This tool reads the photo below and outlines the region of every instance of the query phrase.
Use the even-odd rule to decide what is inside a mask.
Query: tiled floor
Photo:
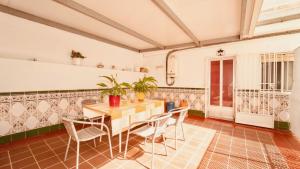
[[[174,151],[174,140],[170,139],[167,140],[168,148],[168,156],[165,156],[163,147],[159,139],[155,147],[156,152],[155,159],[155,164],[156,168],[204,168],[212,169],[233,168],[251,169],[260,168],[300,168],[300,143],[292,136],[288,133],[240,125],[208,119],[204,120],[192,118],[187,118],[185,126],[185,132],[188,139],[184,142],[179,140],[178,149]],[[58,132],[53,134],[14,143],[10,145],[0,146],[0,169],[9,168],[51,168],[55,169],[66,168],[71,168],[75,166],[75,144],[72,144],[72,149],[69,154],[67,161],[63,161],[63,158],[66,146],[67,136],[64,132]],[[88,168],[131,168],[129,169],[148,168],[150,165],[151,153],[151,143],[143,145],[143,140],[137,137],[131,137],[127,161],[123,159],[122,154],[119,154],[117,145],[118,137],[113,137],[114,151],[114,159],[111,160],[105,139],[94,148],[92,142],[81,144],[80,151],[80,167],[85,169]],[[169,132],[167,137],[171,138],[173,133]]]

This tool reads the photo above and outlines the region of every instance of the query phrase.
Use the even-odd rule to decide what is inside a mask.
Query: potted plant
[[[146,93],[150,92],[155,89],[157,88],[157,86],[156,82],[157,82],[155,78],[151,76],[145,76],[144,78],[140,79],[139,80],[139,81],[133,83],[133,90],[135,91],[136,95],[136,96],[138,99],[138,101],[144,101],[145,95]]]
[[[121,83],[117,82],[116,77],[118,76],[114,76],[113,75],[109,76],[99,76],[103,78],[104,78],[109,82],[107,83],[102,82],[97,84],[99,86],[106,89],[101,91],[101,94],[104,95],[109,95],[109,105],[112,107],[118,107],[120,104],[120,98],[122,95],[126,95],[126,88],[131,88],[131,86],[129,83],[123,82]]]
[[[72,60],[72,64],[77,65],[81,65],[82,63],[82,61],[85,57],[79,52],[75,52],[77,51],[72,50],[71,55]]]

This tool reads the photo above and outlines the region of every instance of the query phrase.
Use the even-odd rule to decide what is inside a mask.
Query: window
[[[264,90],[274,90],[283,92],[292,90],[293,77],[294,55],[285,53],[284,54],[280,53],[282,54],[265,54],[261,55],[261,89]]]

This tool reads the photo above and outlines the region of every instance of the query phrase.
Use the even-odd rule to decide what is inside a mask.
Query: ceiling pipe
[[[189,47],[185,48],[177,49],[169,51],[166,56],[166,72],[165,70],[166,74],[166,84],[169,86],[173,86],[175,83],[175,77],[170,77],[171,81],[172,82],[169,82],[168,71],[168,62],[169,58],[171,55],[172,54],[176,52],[195,48],[199,47],[197,46],[192,46],[194,47]]]

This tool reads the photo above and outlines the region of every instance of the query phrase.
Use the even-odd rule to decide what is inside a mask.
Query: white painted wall
[[[45,63],[28,61],[20,60],[0,59],[0,77],[1,81],[0,88],[0,92],[30,91],[53,90],[61,90],[84,89],[93,89],[98,88],[96,84],[104,80],[98,77],[101,75],[117,74],[118,80],[121,81],[132,82],[143,76],[143,73],[135,72],[122,71],[118,71],[107,69],[100,69],[92,67],[80,66],[67,65],[61,64]]]
[[[196,87],[201,88],[205,87],[205,82],[206,68],[208,64],[207,60],[212,57],[216,57],[216,51],[221,48],[225,50],[226,56],[235,56],[237,60],[237,88],[254,88],[252,89],[259,88],[260,74],[255,73],[260,70],[259,64],[256,63],[259,61],[259,54],[271,52],[290,52],[300,45],[300,34],[294,34],[292,35],[288,35],[269,38],[251,40],[219,45],[193,49],[176,52],[175,54],[178,60],[178,75],[174,87]],[[165,59],[168,51],[160,51],[156,52],[144,53],[144,65],[150,67],[150,73],[155,76],[159,82],[159,86],[167,86],[165,82]],[[157,68],[157,66],[163,66],[163,68]],[[247,67],[247,69],[243,68]]]
[[[127,68],[133,69],[134,66],[141,66],[143,61],[142,56],[138,53],[134,52],[97,41],[64,31],[16,17],[4,13],[0,13],[0,59],[0,77],[1,81],[0,86],[0,92],[24,91],[31,90],[75,89],[96,88],[95,83],[99,81],[99,75],[108,74],[114,74],[118,72],[121,79],[130,81],[143,74],[132,72],[125,72],[95,69],[95,65],[101,62],[108,68],[115,64],[118,69]],[[70,55],[72,49],[80,52],[87,57],[84,61],[84,66],[92,66],[90,67],[84,67],[72,66]],[[16,60],[17,59],[27,59],[37,58],[41,63]]]
[[[292,92],[291,97],[291,112],[290,110],[291,128],[292,131],[299,139],[300,137],[300,99],[299,95],[300,91],[300,59],[298,59],[300,56],[300,48],[295,49],[296,57],[294,64],[294,80]]]

